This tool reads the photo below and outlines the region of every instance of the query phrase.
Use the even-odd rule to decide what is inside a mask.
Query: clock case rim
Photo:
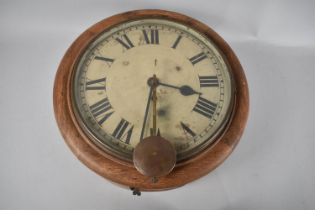
[[[57,71],[55,80],[53,98],[55,115],[58,126],[65,141],[72,151],[82,163],[100,175],[118,184],[143,190],[150,191],[170,189],[181,186],[196,179],[207,174],[223,162],[233,150],[237,144],[244,130],[248,116],[249,104],[249,99],[248,88],[246,78],[240,63],[232,50],[224,40],[219,35],[206,25],[192,18],[185,15],[169,11],[161,10],[136,10],[115,15],[99,22],[88,29],[76,39],[67,51],[62,60]],[[123,22],[134,20],[146,19],[147,18],[155,18],[164,19],[181,23],[189,26],[210,39],[215,45],[228,65],[232,82],[234,82],[234,91],[235,95],[232,113],[224,131],[218,136],[213,145],[209,145],[199,154],[184,162],[186,164],[179,164],[169,175],[160,178],[157,183],[152,183],[150,178],[142,175],[131,165],[108,154],[92,143],[77,121],[72,104],[72,78],[76,63],[88,45],[102,32]]]

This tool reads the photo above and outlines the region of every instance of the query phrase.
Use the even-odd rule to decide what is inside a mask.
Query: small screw
[[[140,190],[134,187],[130,187],[130,189],[133,193],[133,195],[135,195],[140,196],[141,194]]]

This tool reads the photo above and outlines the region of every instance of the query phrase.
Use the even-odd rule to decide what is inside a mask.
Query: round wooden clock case
[[[61,62],[56,75],[53,94],[55,116],[60,130],[67,144],[80,161],[84,163],[89,168],[105,178],[115,183],[144,191],[151,191],[172,189],[193,181],[207,174],[214,169],[226,159],[236,146],[244,130],[248,115],[249,103],[248,89],[246,79],[242,68],[235,54],[225,41],[215,32],[211,28],[200,22],[187,16],[174,12],[159,10],[137,10],[116,15],[99,22],[88,29],[76,39],[64,56]],[[120,160],[103,151],[91,142],[80,126],[73,109],[71,88],[75,67],[80,57],[90,43],[97,38],[99,34],[119,24],[132,20],[148,19],[149,18],[165,19],[189,26],[210,39],[221,53],[229,67],[234,84],[234,102],[230,119],[223,132],[218,136],[215,144],[210,146],[187,161],[176,166],[171,173],[166,176],[159,178],[158,182],[152,182],[151,178],[140,174],[133,165]]]

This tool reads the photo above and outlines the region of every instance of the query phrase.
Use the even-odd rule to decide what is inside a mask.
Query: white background
[[[0,177],[0,209],[7,210],[77,209],[75,210],[98,209],[161,209],[165,210],[182,209],[239,209],[243,210],[262,209],[315,209],[315,167],[314,160],[315,138],[314,101],[315,82],[315,5],[314,1],[279,1],[226,0],[160,1],[139,0],[61,1],[26,1],[0,0]],[[66,50],[77,36],[93,24],[107,17],[124,11],[145,8],[156,8],[172,10],[186,14],[202,21],[218,32],[232,47],[242,63],[249,83],[251,111],[247,127],[240,143],[232,155],[215,171],[195,182],[175,190],[153,193],[143,193],[141,197],[133,196],[130,191],[117,187],[94,173],[78,161],[65,144],[59,132],[53,115],[52,96],[54,77],[59,63]]]

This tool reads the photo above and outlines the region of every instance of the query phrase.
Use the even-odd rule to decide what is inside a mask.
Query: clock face
[[[157,98],[157,127],[162,137],[168,140],[175,146],[178,161],[188,159],[210,145],[215,143],[218,136],[224,129],[230,117],[234,93],[229,68],[219,51],[211,41],[190,27],[167,20],[153,19],[144,19],[124,23],[104,32],[88,46],[77,63],[72,87],[74,107],[76,112],[76,116],[81,126],[93,142],[105,151],[121,159],[132,161],[132,151],[142,138],[149,137],[152,126],[152,109],[150,84],[154,74],[157,78],[159,83],[156,90]]]

